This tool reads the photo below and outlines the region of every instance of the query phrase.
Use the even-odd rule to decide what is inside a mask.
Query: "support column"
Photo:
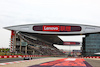
[[[21,36],[20,38],[20,54],[21,52]]]
[[[35,52],[34,49],[32,53],[34,56]]]
[[[25,46],[25,53],[27,56],[27,46]]]
[[[16,52],[16,32],[14,32],[15,36],[14,34],[14,52]]]

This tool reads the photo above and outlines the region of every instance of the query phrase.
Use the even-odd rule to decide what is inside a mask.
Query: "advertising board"
[[[79,45],[81,43],[77,42],[63,42],[63,45]]]
[[[42,25],[38,26],[33,26],[33,30],[35,31],[39,31],[52,32],[72,32],[81,31],[81,27],[79,26],[71,26],[59,25]]]

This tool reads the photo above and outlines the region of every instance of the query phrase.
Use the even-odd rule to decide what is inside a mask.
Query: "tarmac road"
[[[46,58],[38,59],[26,62],[20,63],[9,64],[0,66],[1,67],[93,67],[87,63],[83,58],[67,58],[53,57],[48,57],[50,58]]]
[[[100,59],[93,58],[95,59],[92,58],[90,59],[91,58],[87,59],[85,57],[85,61],[87,61],[91,66],[96,67],[100,67]]]
[[[22,58],[9,58],[5,59],[0,59],[0,63],[11,62],[16,61],[20,61],[24,59]],[[33,57],[33,59],[37,59],[41,57]]]
[[[46,59],[37,60],[34,61],[36,62],[33,61],[21,63],[17,64],[18,63],[6,65],[2,66],[5,67],[14,67],[16,64],[16,67],[19,67],[17,66],[21,64],[22,66],[23,67],[30,67],[35,65],[33,64],[38,64],[46,62],[51,61],[55,59],[56,60],[57,59],[61,59],[61,57],[53,57],[55,58],[51,57],[48,57],[47,61]],[[94,58],[89,59],[91,58],[88,59],[84,58],[86,62],[87,62],[93,67],[100,67],[100,59],[94,59],[96,58],[92,59]],[[22,58],[10,58],[6,59],[0,59],[0,63],[11,62],[16,61],[20,61],[24,59]],[[33,59],[44,58],[46,57],[33,57]],[[44,62],[41,61],[43,60]],[[84,63],[86,64],[85,61]],[[26,65],[25,66],[25,64],[26,64]],[[0,67],[1,67],[1,66],[0,65]],[[90,67],[90,66],[89,65],[89,67]]]
[[[62,58],[54,57],[45,57],[44,59],[44,57],[40,59],[36,59],[31,61],[18,63],[10,64],[5,65],[1,65],[0,67],[29,67],[30,66],[39,64],[47,62],[52,61],[59,59],[63,59]]]

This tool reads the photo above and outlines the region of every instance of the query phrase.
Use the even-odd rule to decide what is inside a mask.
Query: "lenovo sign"
[[[48,26],[44,25],[43,27],[43,31],[57,31],[62,32],[67,31],[71,31],[71,26],[63,26],[57,25],[53,26],[55,25]]]
[[[45,26],[44,24],[43,29],[43,31],[59,31],[59,26]]]
[[[71,26],[59,25],[42,25],[38,26],[33,26],[33,30],[36,31],[43,31],[50,32],[48,31],[53,32],[70,32],[81,31],[81,27],[79,26]]]

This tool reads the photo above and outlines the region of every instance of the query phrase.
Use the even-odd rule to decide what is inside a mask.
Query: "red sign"
[[[53,25],[44,25],[43,27],[43,31],[59,31],[57,32],[62,31],[71,31],[71,26],[65,26]]]
[[[67,45],[79,45],[81,43],[77,42],[65,42],[62,44]]]
[[[59,31],[59,26],[48,26],[44,25],[43,27],[43,31]]]
[[[60,26],[60,31],[71,31],[71,26]]]
[[[11,30],[11,35],[15,35],[13,30]]]
[[[13,42],[14,40],[13,39],[15,34],[13,30],[11,32],[11,43],[10,52],[12,52],[13,48]]]
[[[74,42],[64,42],[64,45],[72,45],[73,43],[73,45],[77,43]]]

